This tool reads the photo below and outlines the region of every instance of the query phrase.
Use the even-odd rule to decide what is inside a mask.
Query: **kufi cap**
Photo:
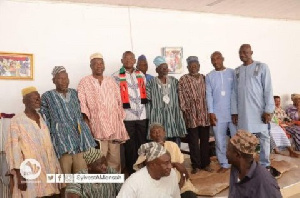
[[[142,145],[141,145],[138,151],[138,154],[139,156],[136,162],[133,166],[133,167],[136,171],[138,168],[139,170],[138,165],[144,162],[145,161],[150,162],[148,161],[152,161],[160,157],[166,153],[167,153],[166,149],[160,144],[156,142],[148,142],[150,143],[146,143]]]
[[[241,152],[247,154],[254,154],[259,141],[258,142],[258,138],[254,135],[250,133],[243,130],[238,130],[238,131],[230,140],[230,141],[235,147],[237,149]]]
[[[29,87],[23,88],[22,90],[22,94],[23,98],[24,96],[33,92],[36,92],[37,90],[35,87],[31,86]]]
[[[97,52],[97,53],[92,54],[90,57],[90,62],[92,59],[99,58],[103,59],[103,58],[102,54]]]
[[[53,77],[55,77],[55,75],[59,73],[64,71],[65,73],[66,71],[66,70],[64,66],[55,66],[52,72]]]
[[[101,155],[101,151],[100,149],[96,149],[92,147],[92,149],[91,147],[88,151],[84,152],[83,157],[88,165],[89,164],[90,164],[96,161],[97,160],[102,157]]]
[[[145,55],[141,55],[138,57],[138,61],[144,60],[147,61],[147,59]]]
[[[190,56],[186,59],[187,63],[188,64],[192,62],[198,62],[199,63],[198,57],[196,56]]]
[[[162,64],[167,63],[164,57],[162,56],[158,56],[154,59],[153,63],[154,63],[156,67],[158,67]]]

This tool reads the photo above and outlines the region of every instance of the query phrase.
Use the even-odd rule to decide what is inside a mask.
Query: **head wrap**
[[[165,63],[167,63],[164,57],[162,56],[157,56],[154,60],[153,62],[157,68],[158,67],[162,64]]]
[[[37,90],[35,87],[31,86],[29,87],[23,88],[22,90],[22,94],[23,98],[24,96],[33,92],[36,92]]]
[[[55,77],[55,75],[59,73],[64,71],[65,73],[66,71],[66,70],[64,66],[55,66],[52,72],[53,77]]]
[[[101,151],[100,149],[96,149],[92,147],[92,149],[91,147],[88,151],[84,152],[83,157],[88,165],[89,164],[90,164],[96,161],[97,160],[102,157],[101,155]]]
[[[91,55],[90,56],[90,62],[92,59],[99,58],[103,59],[103,55],[102,54],[97,52],[98,53],[95,53]]]
[[[293,94],[292,99],[293,100],[300,99],[300,94]]]
[[[238,130],[238,131],[235,136],[234,136],[230,139],[231,145],[232,143],[235,147],[237,149],[241,152],[245,154],[254,154],[258,143],[258,140],[256,136],[248,132],[242,130]]]
[[[196,62],[199,63],[198,57],[196,56],[190,56],[186,59],[188,65],[189,64],[192,62]]]
[[[138,154],[139,156],[136,162],[133,166],[134,169],[137,170],[140,168],[137,166],[145,161],[150,162],[148,161],[152,161],[160,157],[166,153],[167,153],[166,149],[160,144],[155,142],[148,142],[150,143],[146,143],[142,145],[141,145],[138,151]]]
[[[147,59],[145,55],[141,55],[138,57],[138,61],[144,60],[147,61]]]

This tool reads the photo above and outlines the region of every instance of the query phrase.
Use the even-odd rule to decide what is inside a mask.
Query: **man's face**
[[[223,67],[223,63],[224,59],[220,53],[215,53],[213,54],[212,54],[211,58],[211,62],[215,69],[218,70],[222,68]]]
[[[160,127],[155,127],[157,128],[153,128],[150,132],[150,138],[154,141],[158,143],[160,143],[164,142],[165,138],[165,133],[164,129]]]
[[[53,77],[53,82],[56,86],[56,90],[63,92],[64,92],[68,89],[69,81],[68,74],[65,72],[61,72],[57,74],[56,74],[54,78]]]
[[[103,75],[104,69],[105,71],[105,66],[104,62],[102,58],[95,58],[91,60],[90,66],[92,70],[93,75],[99,76]]]
[[[127,69],[132,69],[134,65],[136,62],[136,61],[135,57],[133,53],[126,53],[121,60],[122,63],[126,70]]]
[[[253,52],[252,52],[250,47],[248,46],[241,46],[240,50],[239,51],[239,56],[241,61],[245,63],[251,60],[252,60],[252,56]]]
[[[139,61],[138,61],[137,65],[137,69],[139,69],[142,73],[146,74],[146,73],[148,69],[148,64],[146,60],[141,60]]]
[[[156,163],[155,164],[157,173],[158,172],[159,172],[161,177],[168,176],[169,176],[172,168],[171,159],[170,155],[167,153],[158,158]]]
[[[107,173],[107,165],[108,167],[107,161],[105,157],[106,156],[103,156],[91,164],[87,165],[89,166],[91,171],[94,173],[103,174]]]
[[[156,72],[157,72],[159,76],[164,76],[168,75],[168,65],[165,63],[162,64],[156,68]]]
[[[280,106],[281,101],[280,98],[276,98],[274,99],[275,105],[278,109]]]
[[[226,156],[228,160],[228,163],[233,165],[235,166],[237,165],[236,160],[237,162],[237,154],[233,146],[230,142],[229,140],[227,149],[226,154]]]
[[[23,102],[25,105],[27,107],[31,109],[39,109],[41,105],[41,103],[40,94],[36,91],[34,92],[33,92],[29,94],[27,94],[23,100]]]
[[[189,63],[187,69],[188,67],[189,74],[197,74],[199,72],[200,68],[200,64],[198,62],[194,61],[195,62],[191,62]]]

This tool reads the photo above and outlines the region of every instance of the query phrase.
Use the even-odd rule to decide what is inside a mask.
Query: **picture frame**
[[[165,58],[169,68],[169,73],[172,74],[179,74],[183,72],[182,58],[183,56],[183,48],[181,47],[164,47],[163,50],[163,55]]]
[[[34,59],[33,54],[25,53],[2,52],[1,52],[0,53],[0,79],[13,80],[33,80],[34,70]]]

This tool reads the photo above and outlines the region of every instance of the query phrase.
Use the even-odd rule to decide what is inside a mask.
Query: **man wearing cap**
[[[41,112],[48,126],[53,144],[63,172],[65,174],[75,173],[86,168],[86,164],[83,158],[83,152],[96,145],[88,126],[83,119],[80,109],[80,104],[77,93],[75,89],[68,88],[69,84],[69,80],[67,70],[62,66],[55,66],[52,73],[53,77],[52,80],[56,88],[48,91],[43,94],[41,98]]]
[[[102,54],[98,53],[95,53],[90,56],[90,67],[92,71],[92,74],[85,77],[81,80],[78,86],[78,93],[81,107],[81,111],[84,115],[84,117],[89,125],[94,138],[101,141],[101,153],[106,157],[109,166],[113,168],[118,172],[120,172],[120,143],[124,142],[129,138],[123,122],[125,115],[122,105],[119,88],[112,77],[104,76],[103,73],[105,69],[105,66]]]
[[[172,168],[171,159],[170,155],[162,145],[158,143],[154,142],[150,142],[142,145],[138,150],[139,160],[135,163],[140,164],[144,163],[146,166],[142,168],[128,178],[123,185],[117,197],[118,198],[180,198],[180,192],[177,177],[175,172]]]
[[[229,196],[227,197],[231,198],[252,197],[263,198],[267,197],[278,198],[282,197],[278,184],[274,177],[262,166],[254,160],[254,156],[258,140],[255,135],[245,131],[239,130],[236,135],[231,138],[228,144],[227,155],[228,161],[231,165],[232,163],[230,177]]]
[[[22,90],[23,102],[25,106],[25,110],[11,119],[11,129],[8,134],[5,148],[10,174],[13,175],[13,192],[12,197],[40,197],[49,196],[60,193],[58,184],[52,183],[47,183],[47,174],[60,174],[61,172],[60,166],[55,154],[55,152],[51,140],[48,128],[38,111],[41,104],[40,96],[35,87],[27,87]],[[33,180],[27,181],[27,179],[35,179]]]
[[[147,59],[145,55],[142,55],[138,57],[137,65],[136,68],[142,72],[145,76],[147,82],[149,82],[153,77],[152,75],[148,74],[145,73],[148,71],[148,64]]]
[[[180,147],[180,137],[184,137],[186,134],[186,129],[182,113],[179,106],[178,93],[177,91],[178,87],[178,80],[172,76],[168,76],[168,66],[164,57],[158,55],[153,62],[155,65],[158,76],[149,81],[146,88],[147,92],[147,97],[149,101],[149,116],[149,124],[155,123],[160,123],[164,126],[166,133],[166,138],[177,143]]]
[[[68,185],[66,190],[67,198],[87,198],[85,197],[94,198],[115,198],[120,190],[123,183],[72,183]],[[85,160],[87,165],[87,169],[81,170],[76,174],[117,174],[117,172],[112,168],[108,166],[105,156],[101,156],[101,152],[99,149],[91,148],[89,151],[85,152],[83,156]]]
[[[146,88],[146,80],[144,74],[140,71],[134,68],[134,64],[136,63],[135,55],[130,51],[123,52],[123,55],[121,61],[123,65],[118,71],[112,74],[114,78],[121,93],[121,106],[122,104],[126,114],[124,122],[127,131],[130,138],[124,145],[125,161],[127,171],[129,175],[134,172],[133,165],[137,158],[137,152],[140,145],[146,142],[148,122],[146,118],[146,109],[145,104],[147,103]]]
[[[270,137],[268,129],[268,125],[271,120],[271,115],[274,111],[275,107],[273,97],[272,84],[270,70],[266,64],[253,60],[252,57],[253,52],[249,44],[243,44],[239,50],[239,54],[240,58],[243,63],[242,65],[235,69],[233,88],[231,98],[231,106],[232,122],[237,125],[237,129],[243,129],[255,134],[259,137],[260,143],[260,164],[268,168],[270,165]]]
[[[224,172],[230,168],[230,166],[226,157],[227,139],[227,130],[230,129],[230,135],[233,136],[236,132],[236,126],[231,122],[230,101],[233,84],[234,70],[229,68],[224,67],[223,63],[224,59],[222,55],[219,51],[215,51],[211,56],[211,62],[215,69],[206,75],[206,97],[211,126],[213,126],[214,136],[215,134],[216,154],[219,162],[222,168],[217,171],[221,173]]]
[[[186,126],[188,131],[187,138],[190,151],[190,155],[193,169],[191,173],[194,174],[199,170],[197,169],[203,169],[207,171],[212,171],[210,167],[209,144],[209,121],[207,109],[207,105],[205,91],[205,76],[199,73],[200,65],[197,56],[191,56],[187,58],[188,69],[189,73],[184,75],[180,78],[178,88],[180,104],[181,109],[183,113]],[[200,140],[200,149],[199,146],[199,138]]]

